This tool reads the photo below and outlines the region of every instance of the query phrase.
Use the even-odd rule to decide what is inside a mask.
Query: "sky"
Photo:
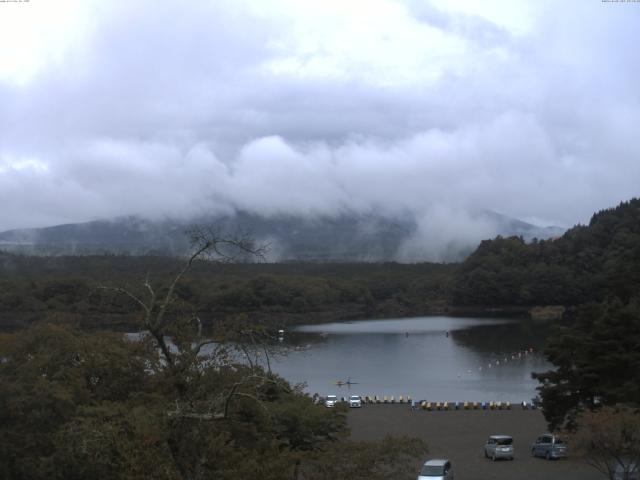
[[[0,231],[130,215],[152,218],[183,218],[215,212],[228,213],[239,209],[266,215],[332,216],[350,212],[415,216],[424,235],[448,241],[457,236],[481,237],[489,233],[485,225],[474,225],[470,212],[487,209],[542,225],[570,226],[588,221],[593,212],[640,195],[640,42],[640,3],[593,0],[560,1],[320,0],[113,1],[27,0],[0,4]]]

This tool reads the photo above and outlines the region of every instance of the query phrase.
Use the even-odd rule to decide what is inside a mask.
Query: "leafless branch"
[[[192,351],[193,355],[197,357],[203,347],[212,344],[217,343],[217,340],[212,339],[208,339],[200,342],[194,347]]]
[[[124,295],[135,301],[138,305],[142,307],[146,314],[149,315],[150,313],[150,309],[144,302],[131,292],[126,289],[118,287],[111,287],[99,285],[101,286],[96,287],[100,290],[105,290]]]

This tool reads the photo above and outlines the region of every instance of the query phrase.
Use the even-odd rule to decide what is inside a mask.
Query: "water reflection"
[[[364,395],[410,395],[415,399],[459,401],[520,401],[534,397],[537,384],[530,376],[531,372],[547,370],[550,366],[538,352],[546,334],[538,325],[516,320],[437,317],[419,317],[421,318],[378,320],[303,326],[286,334],[283,346],[287,353],[273,359],[272,368],[293,383],[306,382],[310,393],[346,395],[353,392]],[[339,387],[336,382],[348,379],[358,384]]]

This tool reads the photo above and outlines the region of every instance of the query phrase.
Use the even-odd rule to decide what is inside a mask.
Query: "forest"
[[[425,263],[408,265],[395,263],[367,264],[281,263],[227,263],[200,261],[195,264],[188,278],[181,284],[177,295],[184,304],[197,311],[207,326],[229,315],[244,313],[259,321],[273,326],[379,316],[409,316],[441,311],[446,308],[454,265]],[[37,257],[8,254],[0,254],[0,328],[8,330],[27,326],[37,319],[65,316],[76,317],[83,327],[125,330],[135,323],[136,307],[130,301],[107,294],[99,286],[126,286],[140,288],[144,279],[161,283],[181,266],[181,259],[150,256],[140,257],[120,256]]]
[[[457,269],[450,293],[452,303],[459,305],[560,305],[573,306],[592,301],[602,301],[611,296],[615,296],[626,302],[637,293],[640,285],[640,199],[633,199],[614,208],[603,210],[593,215],[588,225],[579,225],[569,230],[560,238],[526,243],[519,237],[503,238],[483,241],[475,251]]]

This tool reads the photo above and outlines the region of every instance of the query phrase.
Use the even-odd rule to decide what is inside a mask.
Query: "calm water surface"
[[[293,383],[306,382],[308,393],[331,394],[345,396],[351,394],[408,396],[435,401],[527,401],[536,395],[537,382],[531,379],[531,372],[548,370],[552,367],[539,352],[546,334],[542,326],[527,321],[495,319],[460,318],[432,316],[428,317],[363,321],[302,326],[286,334],[282,346],[285,353],[271,359],[272,369]],[[339,380],[349,380],[358,384],[340,387],[335,384]]]

